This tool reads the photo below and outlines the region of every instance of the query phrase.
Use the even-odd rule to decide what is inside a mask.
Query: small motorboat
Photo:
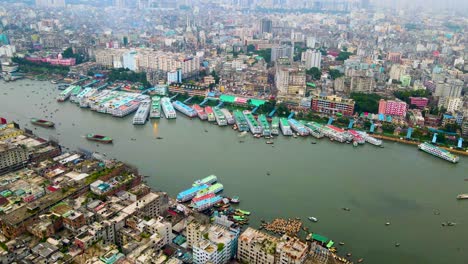
[[[266,144],[274,144],[274,142],[272,141],[266,141]]]
[[[86,139],[92,141],[101,142],[99,143],[107,144],[112,143],[113,139],[107,136],[105,136],[91,133],[86,135]]]
[[[400,245],[400,243],[395,243],[395,247],[399,247]]]
[[[230,200],[230,202],[234,204],[238,204],[240,201],[240,200],[239,196],[233,196]]]
[[[155,138],[157,139],[162,139],[164,138],[159,136],[157,137]]]
[[[313,222],[318,222],[318,219],[316,217],[310,216],[309,215],[308,219]]]
[[[361,259],[357,259],[359,260],[356,262],[361,263],[365,260],[363,258],[359,258]]]
[[[339,246],[340,245],[342,246],[346,244],[343,242],[339,242]]]
[[[343,207],[342,210],[347,211],[351,211],[351,209],[346,207]]]
[[[390,225],[390,222],[386,222],[385,225],[388,226]]]
[[[346,255],[347,257],[351,257],[352,255],[352,253],[347,253]]]

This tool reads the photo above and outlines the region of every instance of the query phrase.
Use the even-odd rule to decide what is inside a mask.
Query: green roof
[[[251,99],[251,104],[255,106],[259,106],[265,104],[265,100],[257,99]]]
[[[234,103],[236,98],[235,96],[229,95],[221,95],[219,99],[224,102]]]
[[[314,87],[315,89],[316,85],[315,83],[307,82],[306,85],[309,86]]]

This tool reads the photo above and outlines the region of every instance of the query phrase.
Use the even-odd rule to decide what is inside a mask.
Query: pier
[[[91,87],[93,85],[99,82],[98,80],[95,80],[83,86],[83,88]]]
[[[70,84],[70,86],[77,85],[82,82],[84,82],[84,81],[89,79],[90,78],[86,77],[84,78],[83,78],[74,82]]]
[[[99,92],[100,91],[106,88],[109,84],[110,83],[105,83],[105,84],[101,86],[96,88]]]
[[[209,100],[210,99],[205,98],[200,104],[200,106],[204,106]]]
[[[290,119],[294,117],[295,113],[293,112],[292,111],[288,117],[288,119]]]
[[[276,108],[274,109],[269,113],[268,117],[272,118],[273,117],[277,110]]]
[[[331,125],[334,120],[332,117],[330,117],[327,123],[327,125]]]
[[[183,104],[187,104],[194,96],[191,96],[182,102],[185,103]]]

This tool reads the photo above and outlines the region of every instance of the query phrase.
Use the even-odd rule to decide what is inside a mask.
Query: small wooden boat
[[[34,118],[32,118],[31,121],[32,124],[44,127],[48,127],[50,128],[55,126],[55,124],[53,122],[46,120]]]
[[[86,139],[91,140],[89,141],[94,141],[99,142],[105,144],[107,144],[112,143],[113,139],[109,137],[101,135],[91,133],[86,135]]]

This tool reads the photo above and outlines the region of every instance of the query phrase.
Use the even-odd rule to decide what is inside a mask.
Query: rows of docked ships
[[[243,132],[250,132],[257,137],[263,136],[267,138],[278,135],[281,133],[286,136],[312,136],[318,138],[327,137],[334,141],[343,142],[355,142],[355,144],[363,144],[367,142],[374,145],[380,146],[383,142],[364,132],[352,130],[344,130],[332,125],[324,125],[313,122],[301,121],[290,118],[280,118],[278,117],[268,118],[264,115],[258,115],[257,119],[250,111],[243,111],[235,110],[232,114],[228,109],[207,106],[205,107],[195,104],[190,106],[178,101],[171,102],[171,98],[155,96],[151,97],[147,95],[119,91],[105,90],[100,91],[94,88],[88,88],[82,89],[78,86],[71,86],[61,92],[57,99],[59,101],[65,101],[68,99],[73,102],[84,108],[88,107],[93,110],[98,112],[110,114],[118,117],[122,117],[136,111],[133,120],[133,124],[138,125],[145,124],[148,118],[159,118],[163,116],[168,119],[174,119],[177,117],[176,110],[191,118],[197,117],[210,122],[215,122],[220,126],[233,125],[234,129]]]

